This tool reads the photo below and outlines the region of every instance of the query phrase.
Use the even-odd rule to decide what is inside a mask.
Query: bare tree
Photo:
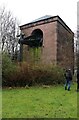
[[[77,26],[77,30],[73,33],[75,33],[74,36],[75,41],[74,46],[74,52],[75,64],[75,68],[76,70],[79,69],[79,26]]]
[[[8,53],[13,57],[15,53],[15,49],[16,51],[18,47],[18,41],[16,37],[17,33],[18,31],[19,33],[19,28],[17,22],[17,20],[12,16],[11,12],[6,10],[5,7],[4,7],[0,9],[0,37],[2,42],[1,43],[0,41],[1,45],[2,52],[7,52]]]
[[[77,69],[79,69],[79,25],[77,28],[77,40],[76,44],[77,50]]]

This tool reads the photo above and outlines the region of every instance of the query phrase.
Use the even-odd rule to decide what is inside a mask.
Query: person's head
[[[69,71],[71,71],[70,67],[68,70]]]
[[[68,69],[68,73],[72,74],[70,73],[72,73],[71,69]]]
[[[71,69],[69,68],[70,69],[66,69],[66,72],[71,72]]]

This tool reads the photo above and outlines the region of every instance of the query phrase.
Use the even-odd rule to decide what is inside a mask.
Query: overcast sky
[[[13,14],[19,21],[21,26],[22,25],[28,23],[35,19],[39,18],[46,15],[50,15],[54,16],[59,15],[69,27],[70,27],[73,32],[76,31],[77,25],[77,1],[79,0],[0,0],[0,6],[4,6],[13,13]]]

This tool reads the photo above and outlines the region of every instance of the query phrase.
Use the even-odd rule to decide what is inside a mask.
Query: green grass
[[[30,89],[20,88],[16,88],[11,90],[7,88],[8,89],[3,89],[2,96],[3,94],[2,101],[2,117],[5,118],[77,118],[77,97],[76,86],[75,84],[71,86],[71,91],[65,91],[63,85],[57,86],[50,86],[50,88],[36,87],[31,87]]]
[[[2,89],[0,87],[0,118],[2,118]]]

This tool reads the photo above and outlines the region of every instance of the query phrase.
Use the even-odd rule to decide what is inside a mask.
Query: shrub
[[[10,59],[7,55],[3,55],[2,60],[3,58],[2,65],[2,84],[3,86],[14,87],[30,85],[29,86],[32,84],[31,75],[31,69],[29,69],[29,65],[25,63],[21,63],[17,64],[19,63],[16,64],[10,60]]]
[[[29,85],[30,87],[32,83],[31,74],[31,68],[28,67],[30,66],[26,63],[21,63],[21,64],[17,66],[16,76],[14,77],[15,85],[16,86],[24,86]]]
[[[11,60],[7,54],[2,54],[2,85],[5,86],[10,86],[12,78],[11,76],[15,74],[14,73],[16,72],[16,66],[15,65]]]
[[[65,82],[64,74],[64,70],[60,67],[52,65],[50,66],[44,65],[40,65],[42,66],[38,66],[34,68],[34,74],[33,72],[34,81],[35,83],[40,84],[52,85],[53,84],[61,84]],[[35,74],[35,78],[34,76]]]
[[[37,65],[28,64],[25,62],[24,62],[17,64],[13,63],[7,55],[3,55],[2,68],[2,75],[3,79],[2,82],[3,86],[9,86],[13,87],[13,86],[17,87],[18,86],[24,86],[28,85],[29,86],[38,84],[39,86],[40,84],[47,85],[60,84],[64,83],[64,70],[60,67],[52,65],[48,66],[49,65],[35,64]]]

